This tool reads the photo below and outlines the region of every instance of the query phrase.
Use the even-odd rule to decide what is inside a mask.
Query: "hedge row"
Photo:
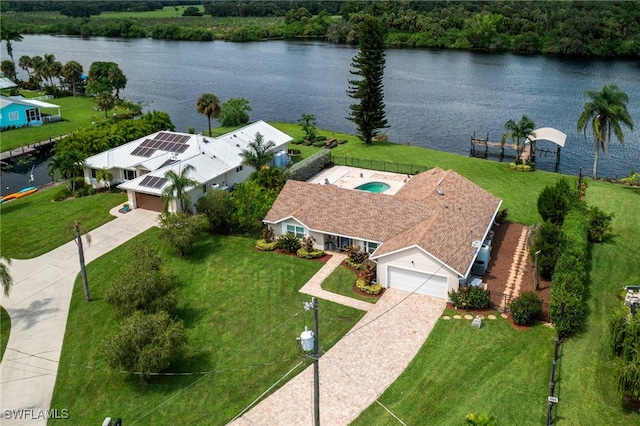
[[[320,172],[328,166],[331,162],[331,151],[323,149],[303,160],[293,165],[287,172],[287,178],[299,181],[306,181]]]
[[[565,241],[562,253],[558,259],[552,279],[552,285],[550,305],[551,320],[555,325],[556,329],[561,336],[567,336],[573,334],[579,330],[585,321],[587,313],[587,307],[585,296],[588,279],[588,238],[589,222],[586,209],[574,208],[567,213],[562,229],[565,236]]]

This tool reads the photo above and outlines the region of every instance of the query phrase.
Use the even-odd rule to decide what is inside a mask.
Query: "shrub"
[[[551,278],[555,268],[557,260],[562,252],[565,238],[561,228],[551,222],[545,221],[534,230],[534,241],[530,249],[530,256],[535,259],[535,252],[540,251],[538,259],[538,269],[540,274],[547,279]]]
[[[316,141],[312,143],[312,146],[320,148],[325,146],[325,141]]]
[[[585,323],[587,312],[587,308],[586,304],[580,296],[561,286],[552,287],[550,309],[550,313],[551,319],[559,335],[563,336],[567,336],[575,333],[581,329]]]
[[[179,355],[186,341],[185,329],[182,321],[173,321],[164,310],[154,314],[148,314],[138,311],[124,320],[119,331],[105,339],[101,346],[101,351],[105,356],[108,363],[112,368],[141,372],[141,378],[146,381],[152,373],[157,373],[168,367]]]
[[[276,243],[276,247],[290,254],[292,253],[296,253],[299,248],[300,250],[301,244],[300,239],[293,234],[287,233],[279,236]]]
[[[510,170],[524,172],[531,172],[535,170],[532,164],[517,164],[513,162],[509,164],[509,166]]]
[[[519,325],[527,325],[532,323],[539,316],[542,311],[542,299],[534,292],[525,292],[521,295],[513,299],[509,304],[509,308],[514,322]]]
[[[204,215],[207,219],[209,224],[209,232],[214,233],[227,233],[231,227],[233,208],[233,201],[230,193],[222,190],[215,190],[208,192],[197,201],[196,208],[197,212]]]
[[[272,227],[268,225],[263,228],[262,237],[263,240],[268,243],[274,242],[275,240],[274,232]]]
[[[360,290],[368,294],[374,295],[378,295],[382,290],[382,286],[381,285],[376,283],[374,284],[367,284],[365,279],[361,277],[356,280],[356,287]]]
[[[348,258],[349,264],[353,266],[357,265],[356,267],[364,263],[369,257],[369,253],[363,251],[359,245],[351,245],[343,247],[343,251],[344,251]]]
[[[477,286],[472,286],[464,285],[458,289],[458,291],[454,290],[448,293],[452,303],[456,308],[469,309],[485,309],[489,307],[490,299],[490,291]]]
[[[501,224],[505,222],[507,218],[508,214],[508,209],[506,208],[502,209],[501,209],[496,216],[495,221],[496,223]]]
[[[52,201],[62,201],[69,197],[71,194],[69,189],[65,186],[61,186],[58,191],[55,192],[52,198]]]
[[[164,213],[158,217],[160,230],[160,234],[166,239],[169,244],[175,248],[179,252],[182,257],[188,254],[193,247],[195,243],[202,233],[207,227],[207,219],[201,214],[191,215],[181,212],[175,213]]]
[[[580,202],[580,195],[577,189],[573,189],[566,178],[561,178],[553,185],[546,186],[541,192],[537,200],[538,212],[544,221],[549,221],[557,225],[562,225],[565,216],[571,209],[578,206]]]
[[[287,171],[287,178],[300,181],[306,181],[327,167],[331,162],[331,152],[328,150],[321,150],[316,153],[290,167]]]
[[[231,98],[223,103],[221,107],[218,119],[223,127],[227,127],[240,125],[248,123],[250,119],[248,112],[252,110],[247,99],[243,98]]]
[[[611,231],[611,223],[613,215],[605,212],[594,206],[588,209],[588,218],[589,222],[588,237],[589,241],[601,243],[609,232]]]
[[[277,242],[275,241],[267,241],[264,239],[258,239],[256,243],[256,248],[257,248],[263,251],[272,251],[276,248]]]
[[[318,249],[314,249],[308,250],[305,248],[301,248],[296,251],[298,257],[310,259],[323,257],[322,256],[326,253],[322,250]]]

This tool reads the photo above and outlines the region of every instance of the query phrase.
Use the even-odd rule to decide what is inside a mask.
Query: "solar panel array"
[[[146,139],[137,147],[131,152],[131,155],[146,157],[150,157],[156,150],[166,151],[176,153],[182,153],[186,151],[189,146],[186,142],[191,138],[188,135],[174,134],[163,132],[159,132],[154,139]]]
[[[151,188],[158,188],[162,187],[167,180],[166,178],[153,176],[145,176],[140,183],[141,186],[143,186]]]

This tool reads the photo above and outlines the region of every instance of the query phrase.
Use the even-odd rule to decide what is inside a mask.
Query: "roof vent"
[[[240,145],[240,144],[236,144],[236,145],[239,149]]]
[[[444,178],[442,178],[438,181],[437,186],[440,186],[441,184],[444,180]]]
[[[440,195],[444,196],[445,194],[444,190],[440,188],[437,191],[439,195]]]
[[[209,142],[208,140],[203,138],[203,142],[206,144],[210,143]]]

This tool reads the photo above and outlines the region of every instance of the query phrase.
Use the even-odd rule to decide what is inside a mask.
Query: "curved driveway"
[[[31,259],[11,261],[10,272],[14,280],[14,285],[9,298],[0,295],[0,303],[9,313],[11,320],[11,334],[0,367],[0,425],[47,425],[46,410],[57,409],[59,416],[64,416],[63,407],[50,407],[53,393],[74,282],[80,269],[76,244],[72,241],[41,256]],[[88,263],[156,224],[157,213],[138,209],[124,215],[117,213],[119,206],[111,211],[117,218],[90,232],[93,244],[85,246],[85,259]]]

